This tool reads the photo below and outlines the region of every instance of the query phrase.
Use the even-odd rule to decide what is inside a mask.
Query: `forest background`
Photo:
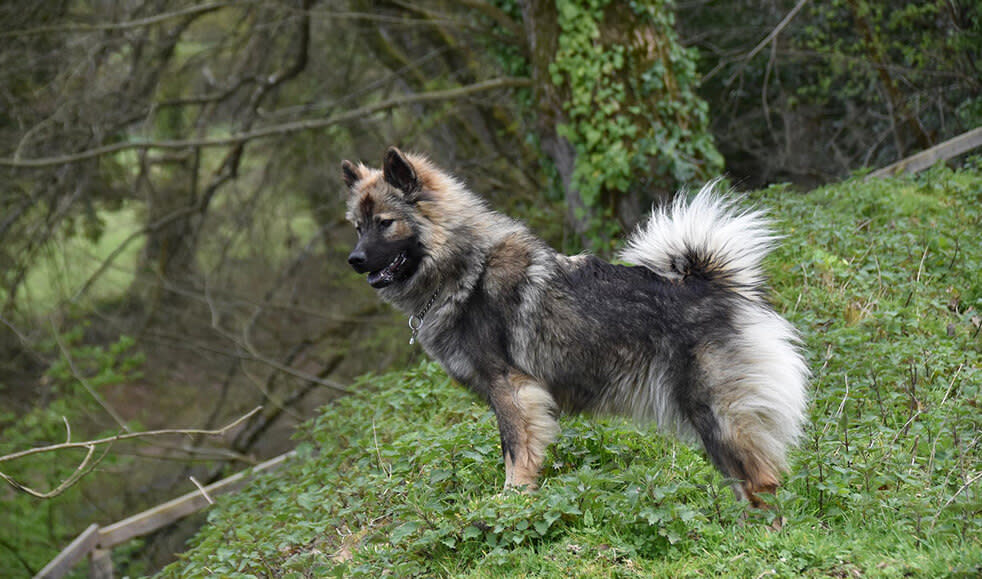
[[[790,182],[786,195],[889,163],[982,125],[982,6],[976,1],[907,2],[854,0],[744,1],[368,1],[256,0],[200,2],[68,0],[0,6],[0,455],[65,439],[67,426],[73,440],[159,428],[218,428],[260,404],[264,408],[219,439],[197,436],[114,444],[93,472],[52,499],[38,499],[10,485],[0,490],[0,576],[32,575],[88,523],[113,521],[192,489],[190,475],[205,484],[291,447],[292,428],[319,407],[351,391],[354,377],[414,363],[422,354],[406,345],[405,320],[378,300],[344,262],[354,234],[344,220],[339,164],[345,158],[376,164],[388,144],[429,154],[501,209],[526,221],[558,249],[608,254],[650,204],[722,173],[740,190]],[[53,453],[0,464],[0,471],[32,489],[46,492],[73,474],[81,455]],[[128,556],[154,569],[177,552],[196,520],[131,544]]]

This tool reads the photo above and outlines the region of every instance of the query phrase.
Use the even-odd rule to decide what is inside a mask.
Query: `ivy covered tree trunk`
[[[674,4],[668,0],[651,0],[626,3],[609,0],[522,0],[522,9],[537,107],[537,131],[543,151],[553,160],[567,198],[568,220],[585,245],[603,248],[617,230],[634,225],[653,199],[670,195],[683,186],[696,184],[720,172],[723,162],[709,134],[707,106],[695,93],[698,82],[693,54],[680,45],[674,27]]]

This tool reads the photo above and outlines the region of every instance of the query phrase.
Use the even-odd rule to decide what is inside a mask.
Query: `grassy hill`
[[[383,576],[523,577],[853,576],[976,576],[982,572],[982,485],[980,386],[982,379],[982,168],[978,162],[957,173],[940,167],[914,179],[863,182],[857,179],[802,195],[779,187],[749,195],[752,201],[770,210],[787,238],[769,262],[777,307],[802,331],[813,376],[810,426],[801,447],[792,456],[793,473],[775,498],[788,522],[779,533],[767,529],[767,515],[747,512],[699,452],[631,422],[564,417],[563,433],[547,459],[542,488],[534,494],[500,493],[504,476],[492,412],[431,364],[359,381],[359,393],[330,406],[298,432],[300,458],[234,496],[221,498],[187,552],[160,576],[378,577]]]

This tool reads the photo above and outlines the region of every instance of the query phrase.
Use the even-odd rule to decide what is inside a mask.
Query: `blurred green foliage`
[[[93,394],[100,397],[110,387],[124,385],[140,378],[145,357],[134,348],[135,340],[124,335],[115,342],[104,346],[88,345],[85,340],[86,323],[77,323],[66,331],[40,345],[39,350],[55,359],[42,378],[46,402],[23,414],[0,410],[0,456],[38,446],[86,440],[116,434],[122,429],[99,430],[97,426],[105,412]],[[87,494],[97,487],[101,493],[111,494],[121,483],[112,471],[126,468],[127,459],[116,454],[103,454],[107,447],[96,450],[95,457],[102,457],[83,485],[70,486],[64,493],[50,499],[39,499],[17,491],[5,483],[0,492],[3,507],[0,512],[0,577],[16,577],[38,571],[88,525],[82,521],[99,518],[100,513],[92,507],[79,507],[88,503]],[[48,492],[72,475],[85,456],[85,449],[72,449],[33,455],[0,464],[0,470],[21,484],[40,492]]]

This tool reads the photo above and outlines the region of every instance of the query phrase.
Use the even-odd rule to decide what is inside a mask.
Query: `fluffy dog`
[[[756,506],[767,506],[758,494],[774,492],[787,465],[786,454],[800,433],[804,419],[808,370],[799,349],[795,329],[769,306],[761,262],[776,240],[762,212],[739,209],[707,185],[691,201],[679,200],[653,214],[631,237],[619,257],[634,266],[614,265],[590,255],[567,256],[556,252],[519,222],[493,210],[461,182],[420,155],[405,154],[393,147],[386,152],[381,170],[343,161],[342,174],[349,191],[347,216],[360,235],[348,261],[384,299],[410,315],[411,336],[457,380],[488,400],[497,417],[505,466],[505,485],[535,487],[548,445],[558,436],[558,412],[614,413],[657,423],[661,428],[700,442],[714,465],[727,477],[737,480],[735,491]]]

